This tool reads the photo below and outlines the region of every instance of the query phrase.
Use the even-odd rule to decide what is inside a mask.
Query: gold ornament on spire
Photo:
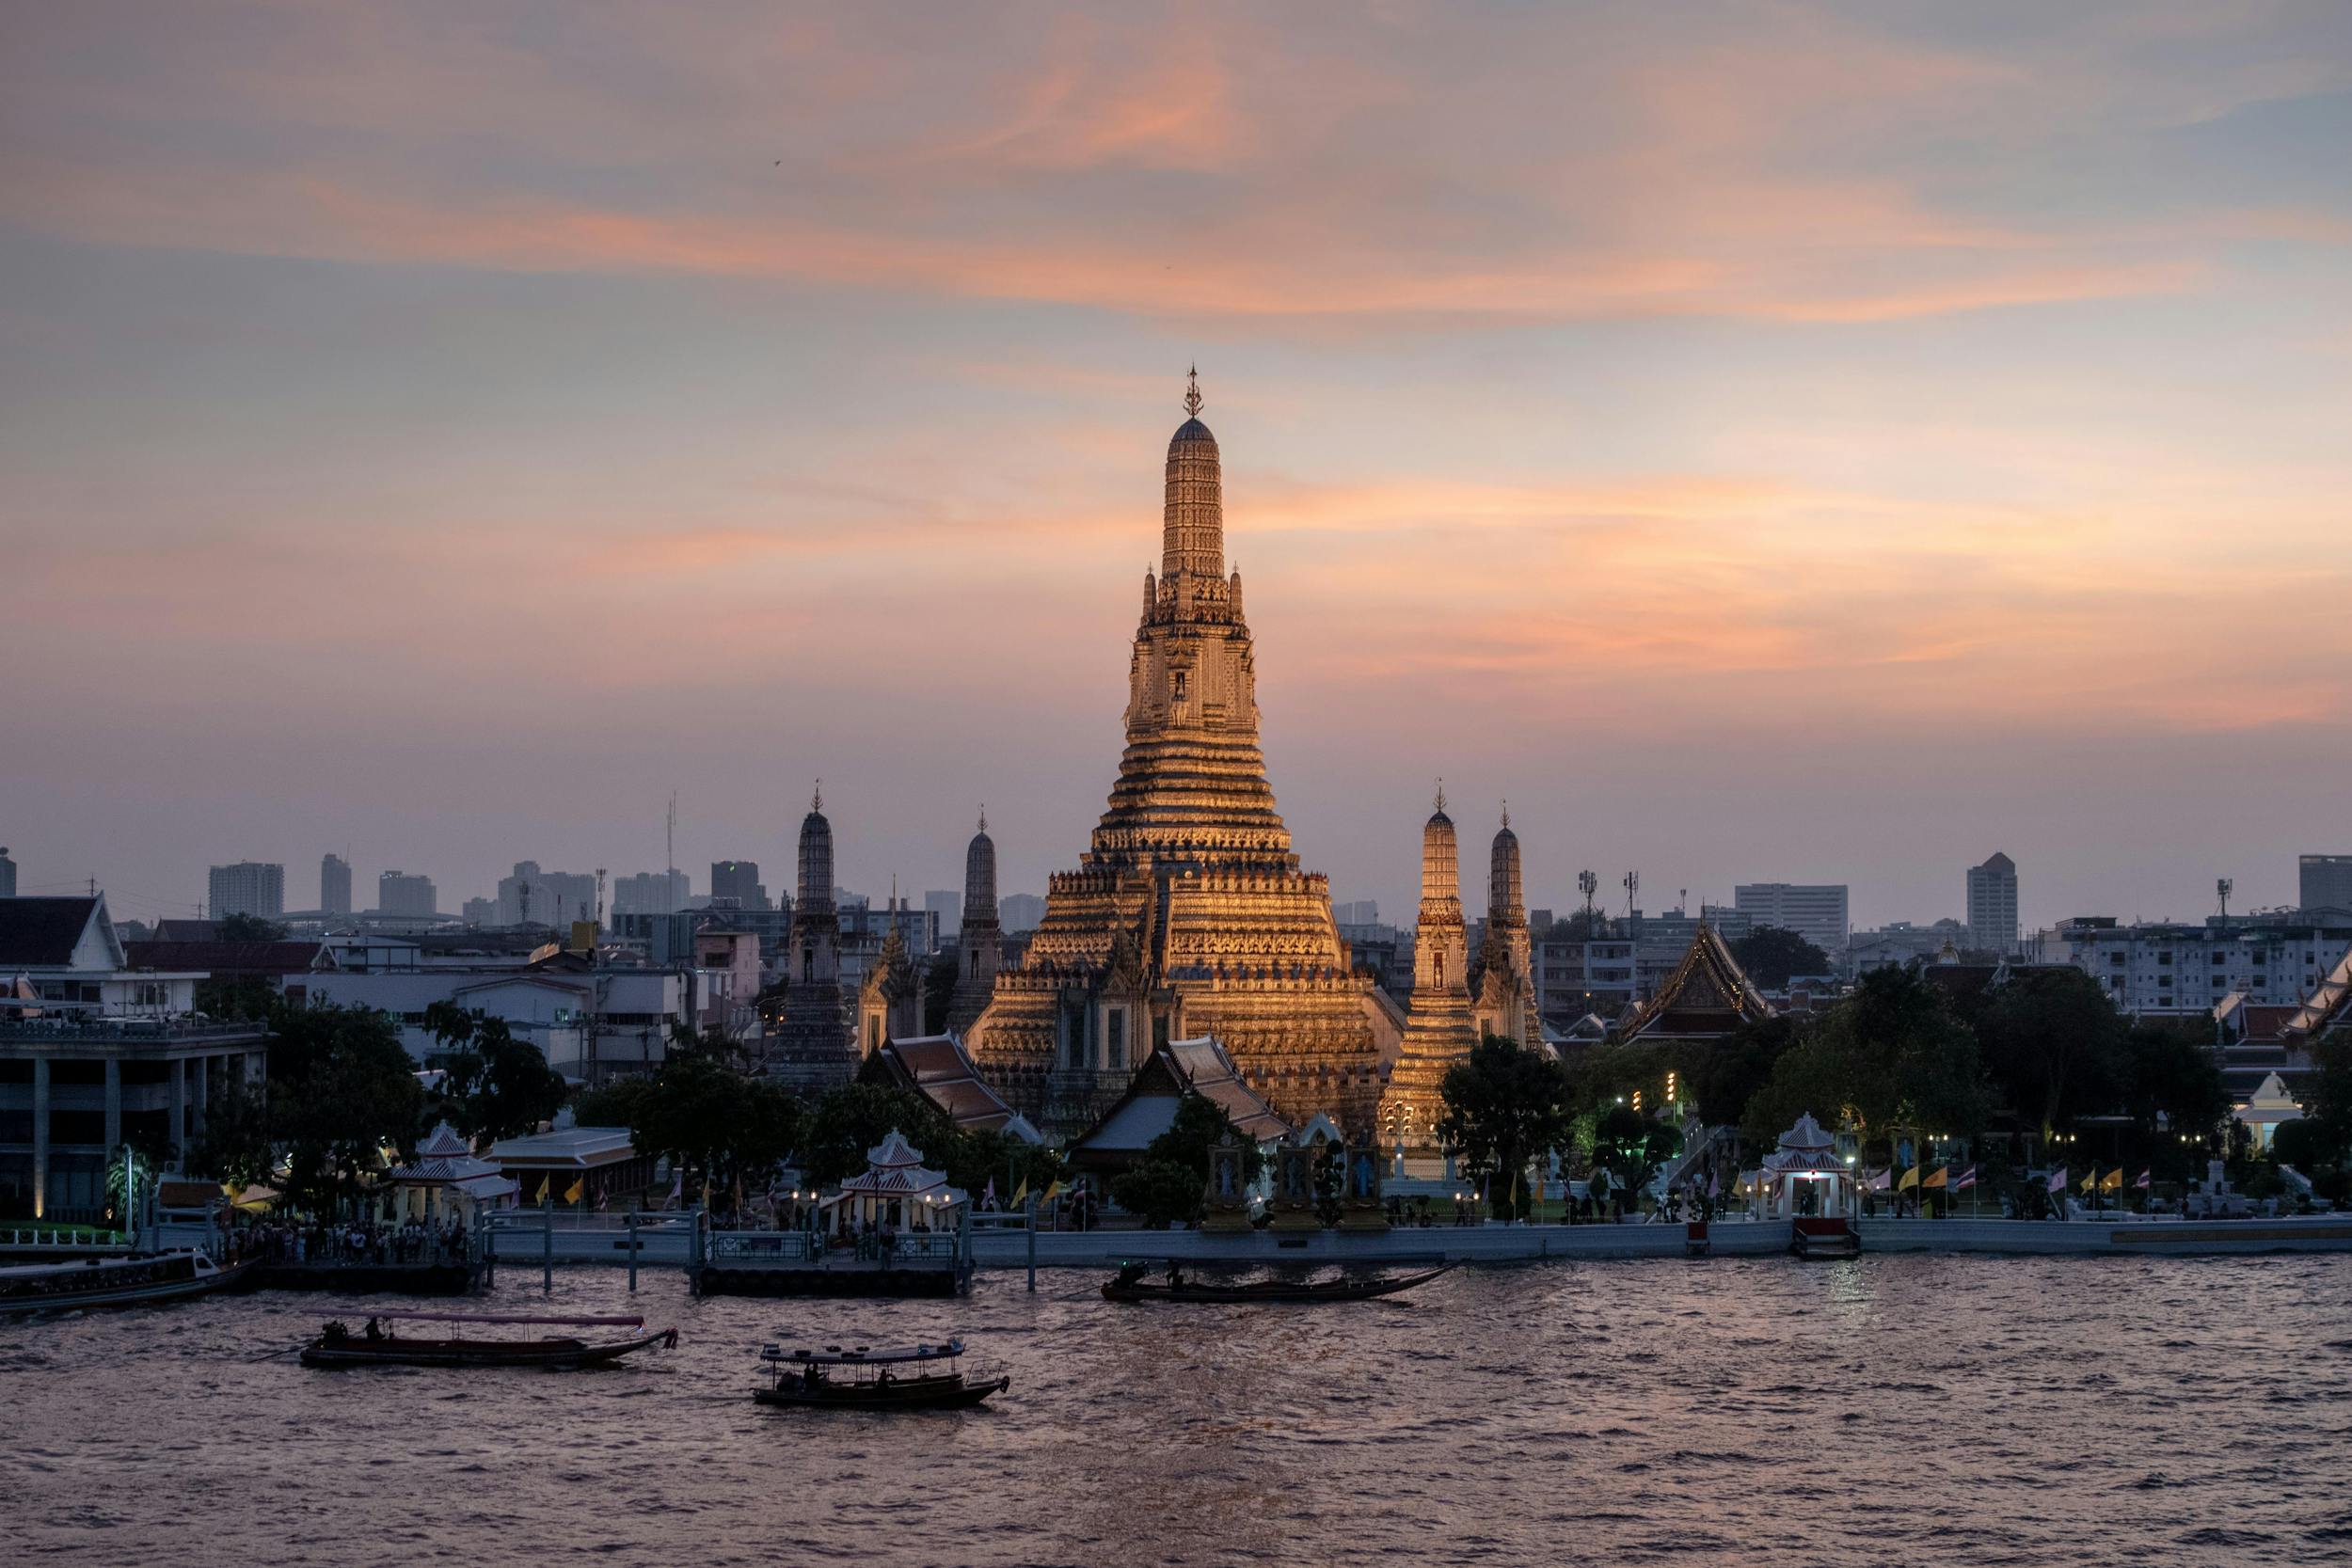
[[[1196,418],[1204,403],[1198,388],[1197,364],[1188,370],[1188,388],[1184,405],[1189,417]]]
[[[821,777],[816,781],[812,798],[811,811],[820,813],[822,809]]]
[[[1501,824],[1503,828],[1508,828],[1510,824],[1510,819],[1507,798],[1504,798],[1502,802]]]
[[[1443,814],[1446,807],[1446,799],[1441,775],[1437,781],[1434,804],[1436,812]]]
[[[979,808],[977,830],[984,834],[987,831],[987,821],[984,801]]]

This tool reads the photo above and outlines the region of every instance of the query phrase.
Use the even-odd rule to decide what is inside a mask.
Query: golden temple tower
[[[1402,1144],[1407,1150],[1425,1151],[1437,1148],[1435,1128],[1441,1110],[1440,1086],[1447,1069],[1467,1057],[1479,1037],[1470,996],[1465,924],[1459,895],[1459,854],[1454,826],[1445,810],[1445,796],[1440,784],[1434,811],[1424,826],[1422,884],[1414,951],[1415,979],[1401,1052],[1379,1105],[1380,1138],[1384,1146]]]
[[[1215,1034],[1254,1090],[1294,1122],[1324,1110],[1349,1130],[1369,1129],[1380,1096],[1372,980],[1356,974],[1333,920],[1326,878],[1301,870],[1265,774],[1241,578],[1223,562],[1220,449],[1203,422],[1196,375],[1166,457],[1162,562],[1143,577],[1141,616],[1131,656],[1125,750],[1107,804],[1077,869],[1050,879],[1046,912],[1019,967],[997,976],[993,997],[969,1035],[976,1058],[1010,1102],[1051,1131],[1081,1129],[1117,1099],[1154,1047],[1173,1039]]]

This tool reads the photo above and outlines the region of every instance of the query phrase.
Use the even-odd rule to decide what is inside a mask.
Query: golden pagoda
[[[1241,575],[1224,569],[1219,447],[1204,423],[1196,375],[1166,458],[1162,563],[1144,577],[1120,773],[1079,867],[1050,879],[1045,914],[1018,967],[998,974],[991,1002],[969,1030],[974,1056],[1014,1105],[1050,1131],[1080,1130],[1119,1099],[1136,1070],[1168,1041],[1213,1035],[1230,1053],[1248,1085],[1295,1124],[1324,1111],[1349,1131],[1371,1129],[1380,1091],[1372,980],[1356,974],[1333,919],[1326,878],[1301,870],[1265,776]]]
[[[1434,811],[1424,826],[1422,891],[1414,950],[1415,975],[1402,1047],[1378,1108],[1381,1144],[1422,1153],[1437,1148],[1436,1126],[1441,1110],[1440,1085],[1448,1069],[1467,1058],[1479,1037],[1469,984],[1465,923],[1460,900],[1458,843],[1440,783]]]

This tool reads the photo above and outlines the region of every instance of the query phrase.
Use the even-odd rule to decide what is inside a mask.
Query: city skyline
[[[662,804],[681,793],[681,867],[738,855],[782,866],[811,779],[833,785],[846,886],[951,886],[973,813],[989,803],[1008,890],[1041,888],[1101,804],[1129,585],[1154,552],[1154,453],[1196,359],[1226,453],[1231,556],[1251,584],[1272,783],[1302,852],[1345,897],[1411,908],[1422,802],[1442,774],[1469,832],[1514,804],[1532,902],[1568,906],[1576,870],[1641,871],[1647,908],[1767,879],[1850,883],[1856,927],[1962,913],[1962,873],[1997,849],[2017,860],[2026,926],[2078,913],[2195,917],[2226,875],[2241,907],[2293,902],[2296,854],[2330,850],[2352,746],[2352,638],[2338,552],[2352,341],[2341,331],[2352,211],[2335,168],[2352,79],[2339,17],[2325,8],[2089,8],[2033,27],[1935,8],[1793,8],[1756,22],[1507,13],[1463,30],[1405,7],[1347,28],[1232,12],[1203,27],[1046,14],[1014,44],[972,18],[809,17],[749,30],[697,18],[567,20],[564,52],[532,51],[470,15],[151,12],[92,6],[12,23],[0,232],[14,362],[0,433],[20,594],[0,655],[42,686],[19,697],[0,813],[30,892],[100,881],[124,912],[185,912],[211,865],[255,856],[308,872],[325,849],[432,877],[453,907],[513,863],[659,870]]]

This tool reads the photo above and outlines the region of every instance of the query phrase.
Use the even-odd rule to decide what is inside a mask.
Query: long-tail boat
[[[1233,1284],[1214,1283],[1184,1277],[1172,1282],[1149,1280],[1140,1265],[1131,1264],[1101,1287],[1103,1297],[1113,1302],[1167,1302],[1297,1304],[1368,1300],[1396,1294],[1435,1279],[1456,1266],[1452,1263],[1415,1274],[1356,1279],[1343,1277],[1321,1281],[1263,1280]]]
[[[0,1315],[75,1309],[83,1307],[147,1305],[209,1293],[241,1280],[248,1265],[219,1266],[199,1249],[0,1267]]]
[[[941,1344],[920,1344],[905,1349],[829,1346],[821,1350],[801,1349],[787,1352],[773,1343],[763,1348],[760,1359],[771,1370],[771,1386],[754,1390],[755,1401],[771,1406],[904,1410],[972,1407],[1009,1386],[1009,1375],[962,1366],[963,1341],[952,1338]]]
[[[515,1367],[564,1370],[613,1362],[635,1352],[658,1346],[675,1348],[678,1337],[675,1326],[647,1330],[642,1316],[531,1317],[394,1311],[371,1318],[362,1333],[355,1335],[342,1323],[329,1323],[321,1336],[303,1348],[299,1359],[305,1367],[330,1368],[385,1365],[456,1368]],[[466,1335],[469,1325],[517,1327],[548,1330],[585,1328],[627,1329],[627,1334],[594,1340],[564,1333],[545,1333],[514,1338]],[[417,1323],[458,1325],[447,1334],[403,1335],[398,1325]]]

